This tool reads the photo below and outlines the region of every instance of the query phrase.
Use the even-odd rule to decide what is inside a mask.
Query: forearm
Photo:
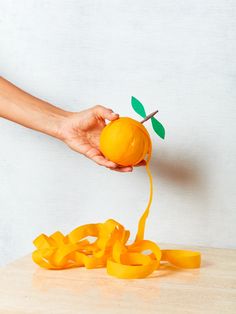
[[[32,96],[18,88],[6,80],[0,77],[0,117],[2,117],[27,127],[44,133],[55,137],[59,137],[59,133],[58,131],[63,121],[68,115],[69,113],[44,101]]]

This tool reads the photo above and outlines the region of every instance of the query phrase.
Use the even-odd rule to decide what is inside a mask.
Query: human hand
[[[106,124],[105,120],[112,121],[119,118],[119,115],[115,113],[111,110],[99,105],[89,109],[76,113],[69,112],[37,98],[25,92],[0,76],[0,117],[10,120],[31,129],[36,130],[57,138],[63,141],[72,149],[86,156],[98,164],[117,171],[125,172],[132,171],[132,167],[122,167],[115,163],[106,159],[99,150],[100,135]],[[142,161],[139,165],[144,165],[146,161]]]
[[[127,167],[123,167],[113,162],[106,159],[102,154],[99,149],[100,135],[102,131],[106,124],[105,120],[113,121],[119,118],[119,115],[113,112],[112,110],[99,105],[91,108],[77,113],[68,113],[63,121],[60,126],[59,131],[59,138],[65,142],[71,149],[84,155],[92,160],[98,164],[106,167],[112,170],[123,172],[129,172],[133,170],[133,167],[129,166]],[[145,165],[145,161],[143,161],[137,166]]]

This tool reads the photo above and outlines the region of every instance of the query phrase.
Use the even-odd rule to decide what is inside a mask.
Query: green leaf
[[[139,100],[132,96],[131,101],[132,106],[135,112],[140,115],[140,116],[144,118],[146,117],[146,113],[144,108],[142,104]]]
[[[152,125],[154,130],[157,134],[159,136],[163,139],[165,138],[165,129],[163,125],[156,119],[153,116],[151,119]]]

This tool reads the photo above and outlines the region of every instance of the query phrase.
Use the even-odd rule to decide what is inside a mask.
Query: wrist
[[[60,140],[64,140],[64,131],[66,123],[66,122],[68,119],[72,114],[73,113],[56,107],[55,106],[56,110],[51,111],[48,113],[47,120],[48,123],[45,124],[45,129],[44,133],[45,133]]]

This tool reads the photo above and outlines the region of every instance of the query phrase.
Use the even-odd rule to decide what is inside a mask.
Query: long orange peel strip
[[[152,200],[153,189],[152,178],[149,167],[149,162],[151,153],[150,151],[146,167],[149,178],[150,186],[150,194],[147,207],[140,219],[135,240],[132,244],[126,244],[129,238],[130,232],[124,228],[124,226],[112,219],[110,219],[103,223],[81,225],[65,236],[61,232],[57,231],[50,236],[43,234],[39,235],[33,242],[37,249],[32,254],[33,261],[40,266],[47,269],[65,269],[84,266],[88,269],[106,267],[108,275],[123,279],[128,279],[145,278],[159,268],[161,261],[166,261],[177,267],[184,268],[199,268],[201,261],[201,254],[198,252],[182,250],[160,250],[157,244],[149,240],[144,239],[145,224],[148,216]],[[97,239],[92,242],[88,237],[94,237]]]

